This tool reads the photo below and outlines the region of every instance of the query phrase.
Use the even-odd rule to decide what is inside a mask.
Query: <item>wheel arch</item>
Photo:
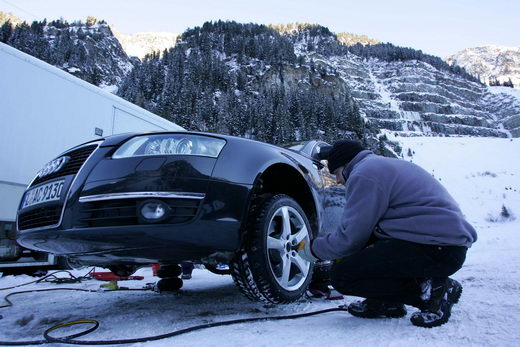
[[[295,200],[301,207],[305,213],[309,221],[314,237],[319,231],[319,218],[316,199],[309,184],[306,179],[304,173],[289,164],[283,163],[274,163],[269,166],[258,175],[254,183],[252,200],[259,196],[266,194],[272,195],[279,194],[284,194],[289,196]],[[250,201],[250,205],[255,202]]]

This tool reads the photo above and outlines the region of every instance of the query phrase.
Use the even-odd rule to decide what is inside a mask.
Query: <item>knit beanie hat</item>
[[[359,141],[351,140],[341,140],[334,143],[328,154],[328,165],[329,171],[332,175],[336,169],[346,164],[352,160],[357,154],[365,149]]]

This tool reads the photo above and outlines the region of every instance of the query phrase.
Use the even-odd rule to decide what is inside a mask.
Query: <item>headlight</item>
[[[165,155],[188,155],[217,157],[224,146],[226,142],[225,140],[201,135],[181,134],[159,134],[155,135],[146,135],[135,137],[125,143],[116,151],[112,157],[116,159],[140,156]]]

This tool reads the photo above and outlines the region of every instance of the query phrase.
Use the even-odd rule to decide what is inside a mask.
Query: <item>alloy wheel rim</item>
[[[292,207],[288,206],[282,206],[273,214],[269,223],[267,239],[267,251],[270,269],[275,279],[282,288],[288,291],[294,291],[300,289],[302,285],[306,280],[309,274],[311,263],[302,258],[296,250],[297,245],[302,241],[310,242],[309,231],[300,213]]]

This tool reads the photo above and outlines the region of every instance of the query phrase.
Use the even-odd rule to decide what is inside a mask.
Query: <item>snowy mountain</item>
[[[433,134],[487,136],[508,136],[508,132],[519,133],[518,124],[506,121],[511,117],[516,118],[520,117],[520,105],[517,100],[512,100],[502,107],[497,107],[504,97],[493,94],[477,80],[456,66],[449,66],[442,60],[411,49],[396,47],[390,44],[382,44],[365,46],[359,45],[352,46],[347,50],[338,50],[334,38],[321,36],[319,45],[314,49],[309,49],[309,38],[315,43],[316,39],[301,34],[295,42],[295,49],[302,55],[312,59],[317,66],[326,71],[333,71],[343,81],[358,104],[363,115],[377,128],[397,132],[404,136],[409,135]]]
[[[147,54],[151,54],[158,51],[161,52],[174,46],[179,35],[174,33],[163,33],[147,32],[131,34],[126,34],[120,33],[116,30],[113,29],[114,34],[121,44],[124,50],[128,56],[134,56],[143,59]]]
[[[62,69],[97,86],[105,87],[110,90],[114,90],[121,81],[132,69],[137,60],[129,58],[105,21],[98,22],[95,18],[90,17],[86,23],[79,21],[69,23],[61,19],[49,22],[45,21],[33,23],[6,21],[0,26],[0,41]]]
[[[363,138],[365,132],[362,118],[347,88],[337,88],[333,81],[327,82],[320,76],[324,74],[303,57],[299,61],[291,39],[273,28],[262,25],[219,21],[214,23],[206,23],[201,27],[187,30],[181,37],[174,48],[162,56],[156,55],[136,67],[120,87],[119,95],[188,129],[217,132],[253,138],[273,143],[282,143],[319,137],[327,140],[352,134],[356,137]],[[329,31],[320,27],[315,30]]]
[[[396,131],[402,134],[432,134],[490,136],[506,137],[509,131],[519,137],[518,124],[509,122],[510,118],[520,119],[520,102],[513,98],[492,93],[485,86],[455,74],[437,69],[425,62],[416,60],[387,62],[376,59],[363,60],[354,56],[334,59],[342,66],[343,76],[352,90],[352,94],[359,104],[366,117],[372,121],[380,128]]]
[[[458,66],[451,66],[440,59],[412,49],[385,44],[365,45],[359,44],[347,46],[325,27],[303,24],[289,29],[228,22],[211,23],[185,32],[167,57],[157,57],[140,65],[123,83],[120,95],[176,122],[187,128],[226,132],[241,136],[256,134],[268,139],[295,140],[311,137],[333,138],[349,132],[358,134],[383,129],[403,135],[461,135],[506,137],[511,133],[518,137],[519,131],[520,104],[518,100],[490,92],[488,88]],[[192,76],[178,85],[191,89],[190,106],[174,100],[187,100],[180,91],[174,91],[160,81],[166,75]],[[252,126],[257,118],[267,119],[274,108],[277,115],[276,122],[267,121],[276,126],[268,131],[259,131]],[[349,112],[337,115],[322,100],[327,97],[341,101]],[[318,106],[311,110],[307,106],[301,95],[305,90],[318,98],[312,102]],[[219,76],[213,83],[203,71],[208,66],[213,66],[215,74]],[[215,114],[213,126],[204,120],[208,114]],[[364,120],[364,127],[354,124],[357,120],[356,111]],[[260,108],[257,103],[259,96],[268,103]],[[232,120],[233,112],[241,115],[239,120]],[[276,97],[272,98],[271,90],[276,90]],[[176,105],[169,109],[161,105]],[[235,124],[231,129],[224,124]],[[310,118],[305,112],[313,112]]]
[[[488,85],[496,81],[503,83],[510,80],[516,88],[520,88],[520,47],[508,47],[491,45],[491,46],[476,47],[463,50],[446,58],[450,64],[456,64],[462,67],[475,76],[479,76],[482,81]]]
[[[86,23],[78,22],[70,24],[64,21],[24,23],[14,26],[8,21],[0,29],[0,40],[78,76],[94,84],[106,87],[130,101],[189,129],[219,132],[248,137],[276,143],[314,138],[330,141],[339,137],[374,138],[381,130],[397,133],[403,136],[420,135],[520,136],[520,101],[508,94],[492,92],[476,78],[457,65],[450,65],[441,59],[410,48],[398,47],[388,43],[383,44],[362,35],[333,33],[325,27],[310,24],[264,25],[217,21],[205,23],[200,27],[189,29],[176,39],[175,46],[158,54],[158,50],[174,44],[174,34],[142,34],[131,36],[119,35],[129,53],[141,57],[151,50],[155,52],[141,62],[135,57],[129,57],[108,25],[91,18]]]
[[[119,41],[128,56],[135,56],[142,60],[147,54],[151,54],[155,52],[161,52],[175,46],[177,39],[180,35],[176,33],[162,32],[146,32],[131,34],[125,34],[112,27],[113,34]],[[365,45],[370,44],[378,44],[378,41],[365,35],[350,33],[338,33],[337,38],[340,42],[346,45],[354,45],[358,43]],[[288,24],[284,25],[273,25],[269,26],[282,33],[289,34],[291,31],[296,30],[297,24]]]

